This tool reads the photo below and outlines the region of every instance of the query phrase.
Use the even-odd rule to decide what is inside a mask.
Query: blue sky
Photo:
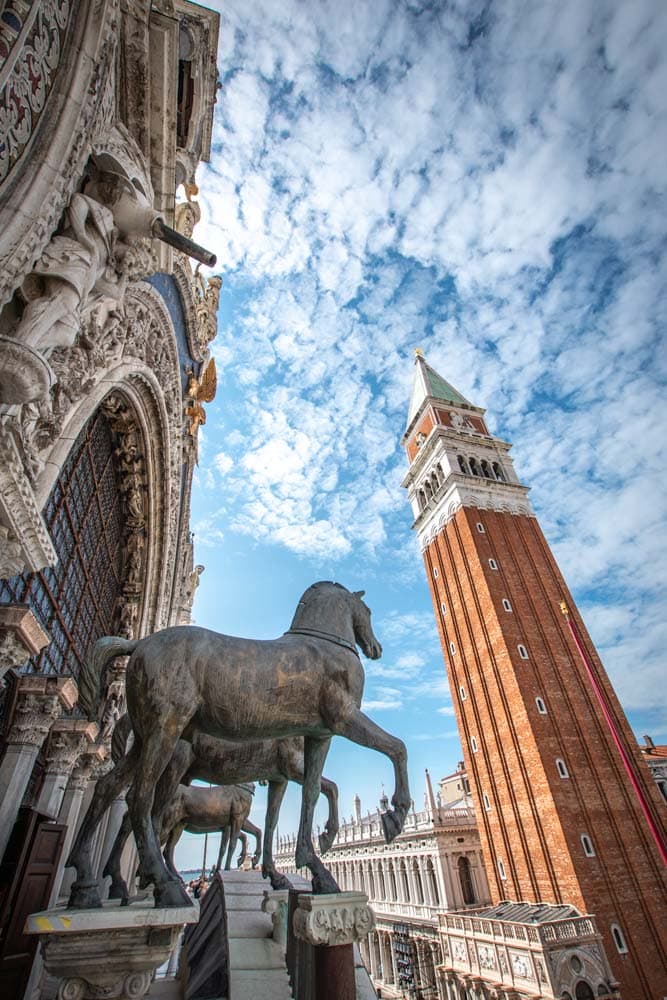
[[[385,656],[367,667],[366,707],[375,720],[407,741],[415,804],[422,806],[424,767],[436,778],[455,769],[460,750],[425,578],[401,481],[407,466],[398,442],[405,427],[416,345],[435,368],[487,414],[492,431],[514,443],[513,459],[636,731],[667,743],[665,669],[665,368],[665,197],[667,9],[653,2],[475,3],[333,3],[224,0],[218,62],[223,85],[216,105],[211,163],[198,171],[203,218],[194,236],[217,254],[223,283],[216,355],[219,389],[200,438],[200,463],[192,502],[197,561],[206,565],[193,609],[196,623],[234,634],[271,638],[287,628],[300,594],[315,579],[336,579],[352,589],[365,589]],[[358,791],[364,810],[376,807],[382,781],[391,789],[391,765],[375,753],[353,749],[336,740],[325,770],[338,783],[346,816]],[[284,807],[280,831],[296,829],[299,796],[292,794]],[[180,861],[185,864],[201,850],[195,838],[184,838]],[[261,792],[254,817],[261,823]]]

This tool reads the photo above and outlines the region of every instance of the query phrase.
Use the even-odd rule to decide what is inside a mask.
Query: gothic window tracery
[[[28,603],[51,639],[50,643],[24,666],[24,672],[70,674],[76,677],[90,643],[104,634],[112,633],[114,616],[123,581],[123,513],[118,471],[111,428],[105,413],[99,409],[84,427],[63,466],[44,508],[43,516],[58,556],[58,564],[0,582],[0,603]]]

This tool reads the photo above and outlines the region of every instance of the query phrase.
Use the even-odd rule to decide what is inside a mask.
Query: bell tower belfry
[[[433,603],[467,769],[471,782],[492,899],[572,905],[595,918],[623,1000],[667,997],[667,904],[665,807],[643,761],[634,736],[529,503],[528,488],[520,483],[509,455],[510,445],[489,433],[482,408],[472,404],[435,371],[418,351],[407,428],[402,440],[411,467],[403,482],[413,509]]]

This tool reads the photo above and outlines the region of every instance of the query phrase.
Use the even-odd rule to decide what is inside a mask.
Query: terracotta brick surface
[[[667,883],[663,864],[558,603],[567,601],[618,731],[636,765],[637,775],[657,822],[664,827],[665,809],[653,780],[649,777],[632,732],[538,524],[533,517],[463,507],[448,523],[423,553],[480,827],[489,884],[494,899],[571,903],[596,918],[614,974],[620,982],[623,1000],[660,1000],[667,995]],[[629,952],[620,955],[610,933],[611,924],[621,927]],[[587,857],[580,837],[589,837],[596,856]],[[560,777],[556,761],[563,760],[570,777]],[[548,714],[539,714],[536,697],[544,702]],[[506,879],[499,877],[498,859],[504,864]],[[528,651],[528,660],[520,658],[519,643]],[[492,806],[488,812],[481,798],[485,792]],[[490,569],[488,558],[494,559],[499,569]],[[504,610],[503,599],[510,601],[512,611]],[[473,736],[479,750],[471,751]]]

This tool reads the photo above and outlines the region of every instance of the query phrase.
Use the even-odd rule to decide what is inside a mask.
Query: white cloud
[[[215,456],[213,461],[216,468],[221,475],[226,475],[232,468],[234,464],[233,459],[228,455],[223,452],[218,452]]]
[[[472,401],[489,407],[489,424],[513,444],[516,462],[570,585],[585,597],[591,628],[629,704],[647,706],[666,697],[664,685],[650,695],[661,662],[665,548],[664,331],[667,318],[667,256],[664,245],[664,172],[667,9],[645,0],[602,8],[592,0],[492,5],[346,7],[225,0],[219,61],[225,79],[216,109],[212,165],[200,174],[205,217],[196,237],[218,253],[232,317],[213,348],[221,371],[241,391],[239,404],[224,411],[224,430],[209,420],[199,479],[206,485],[211,468],[225,502],[202,530],[209,542],[230,529],[312,560],[371,559],[404,580],[421,572],[416,551],[405,544],[405,500],[398,485],[406,466],[397,444],[404,428],[414,345]],[[438,641],[430,610],[384,617],[377,631],[387,642],[422,641],[430,656]],[[424,670],[394,660],[370,667],[376,677],[416,676],[426,694]],[[628,682],[627,663],[638,664]]]

